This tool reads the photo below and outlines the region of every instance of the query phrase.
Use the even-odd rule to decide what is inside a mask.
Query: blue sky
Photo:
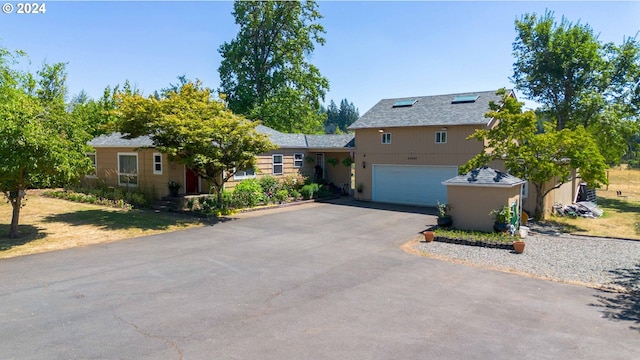
[[[512,86],[509,80],[513,70],[512,44],[515,38],[514,21],[525,13],[554,11],[558,21],[564,15],[569,21],[589,24],[602,41],[620,44],[624,37],[635,36],[640,30],[640,2],[575,2],[449,1],[445,2],[425,1],[319,1],[319,9],[324,17],[320,22],[325,28],[326,45],[317,48],[310,59],[331,82],[325,101],[348,98],[363,114],[381,99],[490,90]],[[238,30],[231,15],[232,3],[225,1],[174,2],[120,1],[99,2],[87,1],[67,2],[46,1],[46,14],[0,14],[0,46],[13,50],[20,49],[28,52],[31,64],[22,66],[35,73],[43,63],[68,62],[68,93],[71,97],[84,89],[92,98],[100,97],[104,88],[129,81],[147,94],[175,82],[178,75],[184,74],[189,78],[200,78],[210,89],[219,87],[218,68],[221,58],[217,50],[223,42],[233,40]]]

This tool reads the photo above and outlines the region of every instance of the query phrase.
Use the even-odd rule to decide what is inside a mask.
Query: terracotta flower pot
[[[525,246],[525,242],[523,241],[515,241],[513,242],[514,250],[517,253],[523,253]]]
[[[432,231],[427,231],[423,232],[423,233],[426,242],[431,242],[433,241],[435,237],[435,233]]]

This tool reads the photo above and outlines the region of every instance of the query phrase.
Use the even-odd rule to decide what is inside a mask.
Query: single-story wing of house
[[[151,139],[145,136],[127,140],[118,132],[97,137],[88,142],[96,151],[87,155],[93,160],[95,170],[93,174],[87,176],[87,180],[101,182],[108,186],[115,186],[136,188],[152,193],[158,198],[169,194],[167,183],[171,181],[181,184],[180,194],[209,193],[210,185],[185,165],[169,160],[167,155],[156,150]],[[320,135],[286,134],[259,124],[256,128],[258,133],[268,135],[271,141],[279,147],[275,150],[257,156],[257,165],[255,169],[241,169],[225,184],[225,188],[231,189],[242,180],[268,175],[279,177],[300,174],[313,180],[329,183],[348,191],[351,187],[352,167],[346,159],[351,158],[355,144],[354,135]]]

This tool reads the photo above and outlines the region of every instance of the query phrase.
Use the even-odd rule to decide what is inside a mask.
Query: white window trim
[[[252,170],[254,170],[254,174],[252,175],[246,175],[246,170],[236,170],[234,167],[234,177],[233,175],[234,180],[242,180],[247,179],[256,178],[255,169]],[[238,172],[241,172],[245,174],[243,175],[238,175]]]
[[[282,175],[284,172],[284,155],[282,154],[273,154],[272,157],[272,174],[275,175]],[[281,172],[277,172],[275,171],[275,167],[276,165],[280,165],[282,169],[282,171]],[[275,161],[275,157],[280,155],[281,161],[280,163],[276,163]]]
[[[382,133],[381,139],[381,143],[384,144],[391,144],[392,140],[392,138],[391,133],[387,132],[388,133]],[[385,142],[385,140],[388,136],[388,142]]]
[[[163,171],[163,161],[162,154],[160,153],[153,153],[153,158],[152,156],[153,162],[153,174],[156,175],[162,175]],[[159,156],[160,158],[160,163],[156,162],[156,156]],[[160,164],[160,171],[156,170],[156,165],[159,164]]]
[[[293,156],[294,162],[294,167],[297,168],[302,168],[304,164],[304,153],[294,153],[294,158]],[[300,156],[300,159],[296,159],[297,156]],[[299,163],[299,165],[296,164]]]
[[[139,175],[139,170],[138,153],[130,152],[118,152],[117,155],[118,169],[117,167],[118,178],[118,182],[119,186],[123,186],[136,187],[138,186],[140,180]],[[136,170],[137,172],[135,174],[123,173],[120,172],[120,157],[121,155],[126,156],[135,156],[136,160]],[[121,183],[120,179],[121,175],[136,175],[137,179],[137,183],[136,184],[126,183]]]
[[[85,177],[90,178],[97,178],[97,152],[87,152],[86,154],[87,156],[92,155],[94,156],[94,160],[93,165],[94,173],[85,175]]]
[[[446,144],[448,140],[448,136],[447,131],[439,131],[435,132],[435,143],[438,144]],[[445,140],[446,141],[438,141],[438,134],[444,134]],[[440,140],[442,140],[442,135],[440,135]]]

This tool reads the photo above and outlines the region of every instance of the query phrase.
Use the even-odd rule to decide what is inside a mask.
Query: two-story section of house
[[[422,96],[381,100],[348,128],[355,131],[356,143],[355,160],[356,172],[356,199],[378,202],[430,206],[434,206],[438,201],[447,203],[447,191],[442,182],[458,175],[458,168],[483,150],[483,144],[479,141],[466,139],[478,129],[483,129],[493,125],[492,120],[484,116],[489,110],[489,101],[501,101],[494,91],[488,91],[430,96]]]

